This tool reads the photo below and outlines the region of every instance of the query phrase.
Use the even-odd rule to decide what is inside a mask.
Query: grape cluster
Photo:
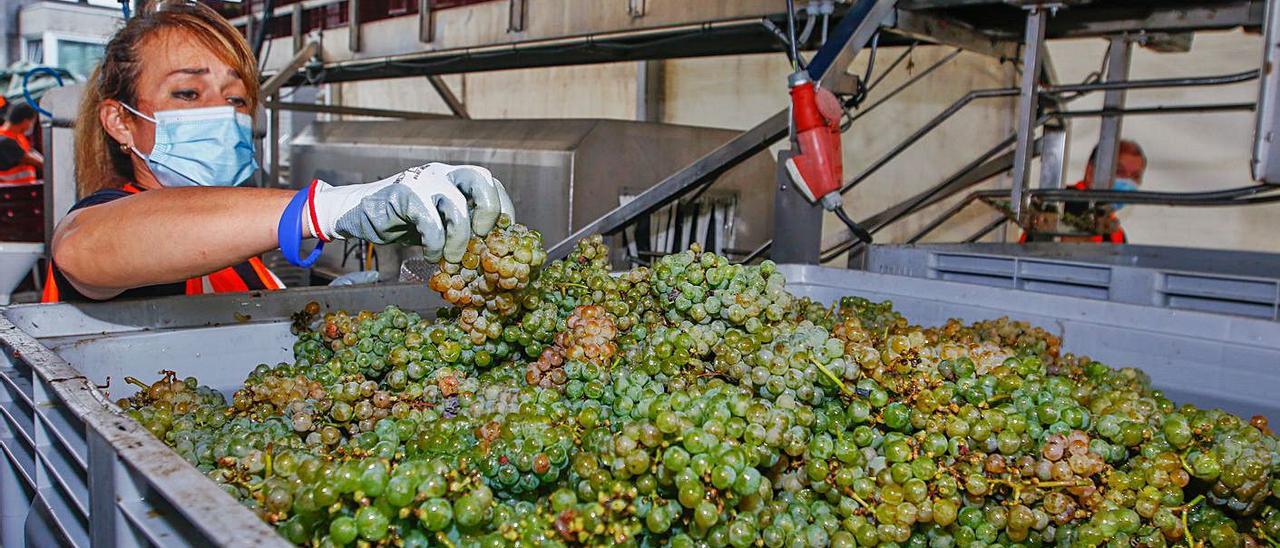
[[[527,383],[544,388],[561,388],[569,381],[569,373],[565,371],[567,365],[576,373],[583,371],[590,365],[598,367],[610,363],[617,351],[617,345],[614,341],[618,334],[613,317],[600,305],[581,305],[574,309],[565,322],[566,329],[556,335],[554,344],[544,349],[537,360],[527,365],[525,377]],[[586,378],[580,380],[593,380]]]
[[[742,265],[695,248],[622,273],[610,272],[609,251],[598,237],[584,239],[566,259],[544,265],[537,234],[503,220],[498,230],[473,242],[462,264],[445,264],[429,284],[456,307],[431,319],[395,307],[352,314],[309,306],[295,318],[294,362],[256,367],[230,398],[170,372],[122,400],[118,405],[293,543],[314,546],[837,546],[1258,546],[1280,540],[1280,443],[1260,417],[1247,421],[1223,412],[1173,404],[1141,373],[1062,353],[1060,339],[1046,330],[1006,319],[923,328],[912,325],[890,305],[850,296],[830,306],[791,295],[774,264]]]
[[[467,248],[461,260],[456,263],[440,260],[438,271],[429,278],[428,284],[431,289],[438,292],[451,304],[464,309],[484,309],[502,319],[515,313],[519,306],[518,292],[529,284],[532,274],[540,268],[547,258],[542,246],[541,234],[522,225],[512,223],[509,217],[503,215],[498,218],[497,226],[484,237],[474,236],[469,240]],[[477,327],[475,331],[486,332],[485,327]]]

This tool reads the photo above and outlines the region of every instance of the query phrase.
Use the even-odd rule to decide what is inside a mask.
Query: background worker
[[[1122,140],[1119,144],[1115,174],[1111,190],[1122,191],[1136,191],[1141,184],[1147,165],[1147,159],[1140,145],[1131,140]],[[1105,213],[1113,229],[1104,235],[1080,236],[1069,236],[1061,238],[1063,242],[1074,242],[1111,243],[1115,244],[1128,243],[1127,237],[1114,211],[1124,208],[1124,203],[1111,204],[1111,211]],[[1080,191],[1094,189],[1094,176],[1098,152],[1096,145],[1091,154],[1082,180],[1070,187]],[[1066,215],[1086,216],[1095,206],[1087,202],[1066,202],[1063,207]]]
[[[53,259],[43,301],[187,294],[279,288],[281,284],[257,257],[279,247],[292,262],[308,264],[298,255],[301,239],[359,239],[380,244],[421,244],[428,259],[460,259],[472,233],[486,234],[501,215],[514,213],[503,186],[482,167],[429,164],[372,183],[335,187],[316,180],[300,191],[260,188],[230,188],[245,182],[257,169],[251,132],[251,115],[259,101],[257,63],[243,36],[216,12],[204,5],[176,2],[155,8],[143,7],[106,45],[103,59],[88,81],[77,121],[75,174],[81,199],[56,227],[52,244]]]
[[[39,180],[38,174],[43,168],[43,157],[31,148],[30,137],[37,121],[37,113],[31,105],[26,103],[18,103],[9,106],[0,125],[0,148],[7,151],[0,154],[0,185],[31,184]]]

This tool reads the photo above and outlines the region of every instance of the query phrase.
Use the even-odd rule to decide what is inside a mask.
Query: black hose
[[[275,0],[265,0],[264,11],[263,17],[255,36],[253,44],[253,53],[255,58],[261,61],[260,56],[264,41],[266,36],[267,26],[269,25],[273,15]]]
[[[1155,204],[1180,205],[1185,203],[1230,202],[1238,198],[1279,190],[1277,186],[1261,184],[1209,191],[1189,192],[1132,191],[1100,190],[1050,189],[1034,189],[1030,191],[1032,197],[1043,201],[1079,203],[1084,202],[1121,202],[1135,204]],[[990,198],[1007,196],[1007,191],[982,191],[978,195]]]
[[[795,24],[795,17],[794,0],[786,0],[787,13],[787,24],[788,44],[790,56],[793,65],[792,70],[799,70],[800,59],[799,57],[796,33]]]
[[[843,207],[838,207],[833,210],[839,220],[843,222],[856,237],[862,242],[868,244],[873,243],[873,238],[872,234],[862,227],[856,222],[851,219]]]

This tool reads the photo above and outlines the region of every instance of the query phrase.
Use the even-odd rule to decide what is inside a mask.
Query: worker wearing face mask
[[[512,205],[502,185],[486,170],[477,166],[423,165],[375,182],[337,187],[316,180],[299,191],[268,188],[232,188],[246,181],[257,169],[251,132],[252,115],[259,99],[256,62],[241,33],[208,6],[176,0],[157,9],[143,9],[123,26],[106,46],[103,61],[88,80],[76,126],[76,180],[81,199],[55,229],[44,301],[193,294],[281,288],[281,281],[264,266],[257,256],[278,247],[292,263],[307,267],[318,257],[319,247],[303,257],[302,240],[358,239],[380,244],[421,244],[428,259],[460,260],[472,233],[483,235],[494,227],[500,214],[512,215]]]
[[[1140,185],[1147,165],[1147,159],[1141,147],[1133,140],[1122,140],[1119,144],[1115,175],[1113,180],[1112,191],[1137,191]],[[1127,237],[1114,212],[1125,207],[1125,203],[1115,203],[1107,214],[1114,230],[1104,235],[1062,237],[1062,242],[1128,243]],[[1094,173],[1098,151],[1096,146],[1091,154],[1083,179],[1071,187],[1077,190],[1087,190],[1094,189]],[[1064,212],[1070,215],[1083,216],[1089,213],[1092,204],[1084,202],[1067,202],[1064,207]]]

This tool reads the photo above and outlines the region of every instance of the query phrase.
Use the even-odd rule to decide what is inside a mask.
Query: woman
[[[500,183],[481,167],[428,164],[373,183],[334,187],[317,180],[300,191],[233,187],[243,182],[258,168],[253,152],[250,115],[258,104],[256,61],[242,36],[222,17],[203,5],[178,3],[142,13],[129,21],[106,46],[104,58],[87,85],[76,126],[76,176],[80,200],[54,230],[52,264],[44,301],[102,299],[279,288],[281,284],[256,257],[279,246],[294,264],[309,266],[319,251],[304,259],[297,255],[301,239],[359,239],[377,243],[422,244],[428,259],[460,259],[471,233],[487,234],[500,213],[512,214],[512,205]]]

